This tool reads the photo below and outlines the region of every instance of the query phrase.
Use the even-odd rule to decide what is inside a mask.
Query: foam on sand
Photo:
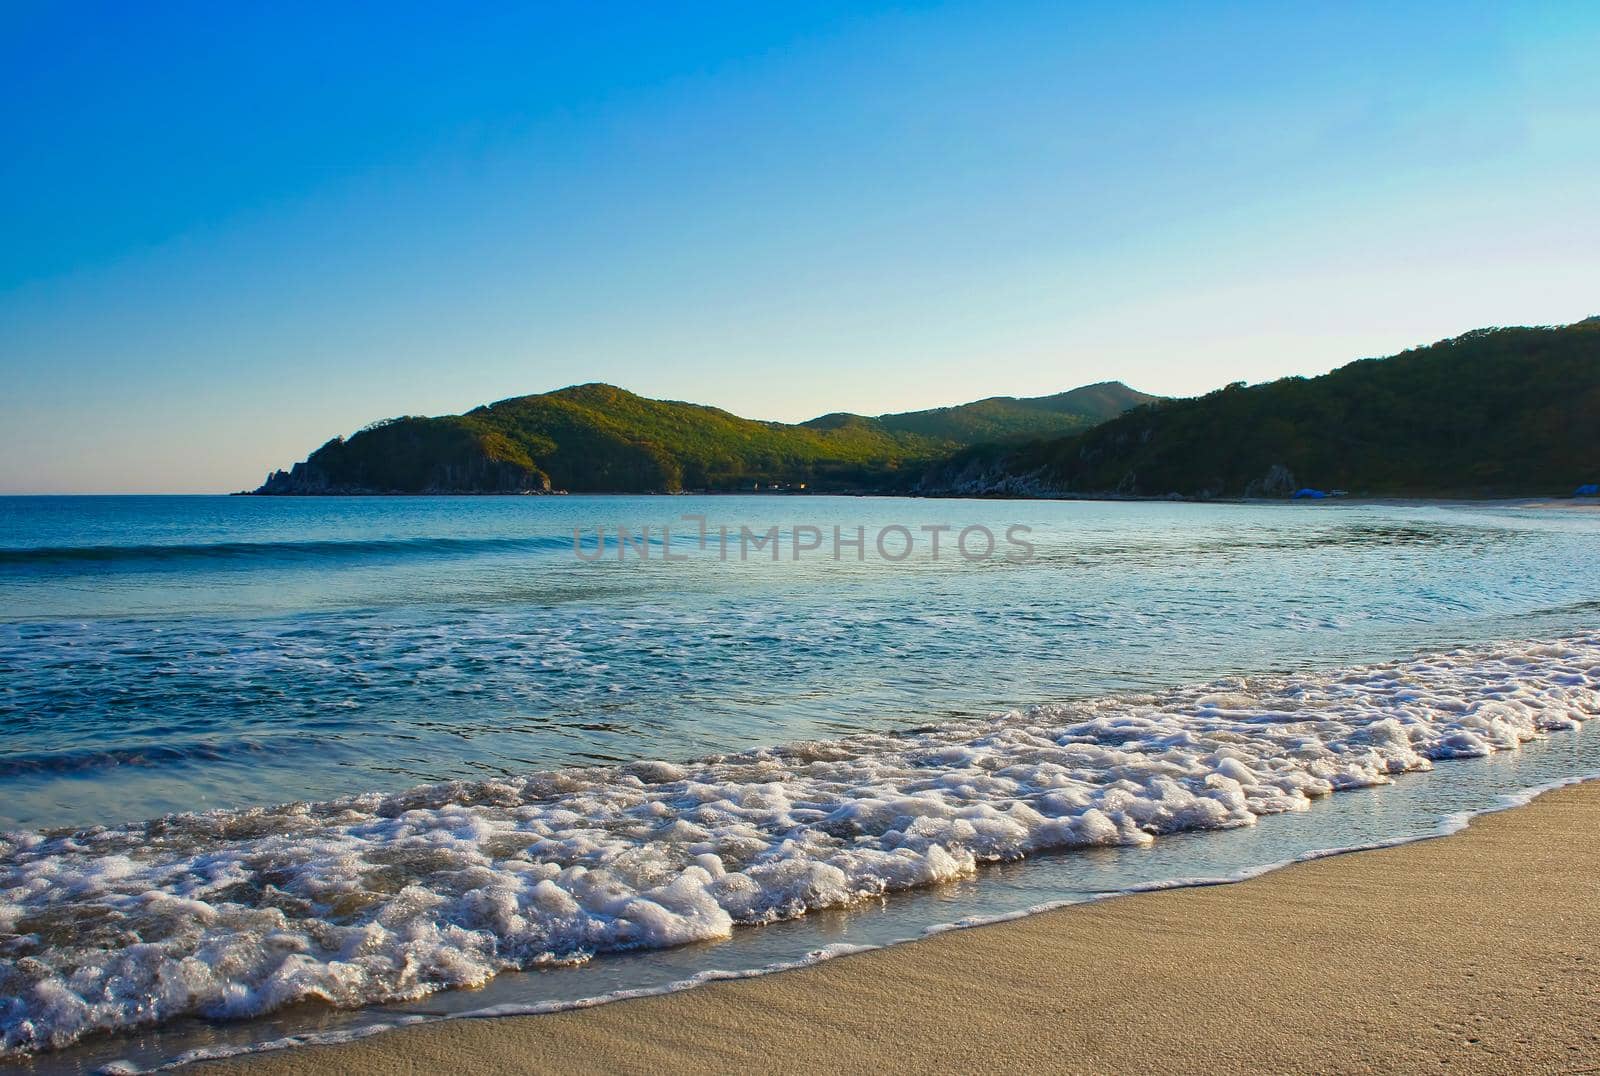
[[[0,1049],[12,1053],[63,1046],[89,1031],[155,1023],[185,1014],[242,1018],[310,997],[349,1007],[483,982],[501,970],[583,960],[596,951],[673,945],[970,873],[978,863],[1091,845],[1146,843],[1167,832],[1251,825],[1260,815],[1305,809],[1317,795],[1379,783],[1445,758],[1485,756],[1600,714],[1600,633],[1549,642],[1495,645],[1313,676],[1234,679],[1153,696],[1118,696],[1044,707],[915,732],[806,743],[677,765],[662,763],[557,772],[266,809],[173,816],[132,826],[0,837]]]

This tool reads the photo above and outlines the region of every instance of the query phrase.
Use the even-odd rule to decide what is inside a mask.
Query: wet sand
[[[387,1032],[348,1044],[290,1049],[187,1067],[186,1072],[250,1074],[499,1072],[958,1071],[1573,1071],[1600,1070],[1600,783],[1552,791],[1526,807],[1484,817],[1452,837],[1300,864],[1239,884],[1135,895],[948,934],[795,971],[553,1015],[448,1021]]]

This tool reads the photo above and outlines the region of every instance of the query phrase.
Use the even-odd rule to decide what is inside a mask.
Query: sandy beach
[[[957,932],[795,971],[548,1016],[456,1020],[392,1031],[345,1045],[298,1048],[191,1066],[185,1071],[246,1074],[597,1071],[603,1072],[956,1070],[1149,1071],[1507,1071],[1584,1071],[1600,1066],[1600,999],[1594,979],[1599,952],[1600,783],[1549,792],[1526,807],[1479,818],[1453,837],[1303,863],[1244,883],[1136,895]]]

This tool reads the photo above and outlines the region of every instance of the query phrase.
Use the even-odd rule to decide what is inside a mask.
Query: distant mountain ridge
[[[997,396],[955,406],[888,414],[872,418],[846,413],[833,413],[801,424],[816,429],[838,428],[856,419],[890,432],[968,444],[1047,436],[1077,425],[1084,428],[1103,422],[1135,407],[1161,398],[1134,390],[1120,382],[1110,381],[1080,387],[1053,395],[1028,398]]]
[[[256,494],[418,493],[663,492],[805,486],[841,490],[881,489],[904,485],[930,462],[977,443],[1053,435],[1084,429],[1156,398],[1116,382],[1103,382],[1051,396],[1032,398],[994,397],[959,406],[878,416],[835,413],[797,424],[751,420],[705,405],[645,398],[611,385],[593,383],[499,401],[459,415],[397,418],[375,423],[346,438],[336,436],[291,470],[272,473]]]
[[[1359,360],[1318,378],[1288,378],[1255,386],[1231,385],[1200,398],[1167,400],[1139,407],[1090,430],[1022,445],[971,448],[930,468],[915,488],[928,495],[1216,497],[1288,496],[1302,486],[1374,496],[1537,496],[1572,493],[1577,486],[1600,481],[1600,316],[1566,326],[1481,329],[1386,358]]]

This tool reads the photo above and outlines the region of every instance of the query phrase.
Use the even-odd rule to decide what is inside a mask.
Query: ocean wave
[[[0,779],[27,776],[78,774],[115,767],[168,768],[199,762],[220,762],[268,754],[278,755],[290,750],[326,749],[333,741],[302,734],[294,735],[292,744],[284,742],[285,738],[236,738],[225,741],[198,739],[146,744],[11,754],[0,758]]]
[[[76,564],[289,558],[344,558],[382,556],[432,556],[498,552],[571,550],[574,538],[567,536],[529,536],[525,537],[426,537],[383,539],[279,541],[18,547],[0,547],[0,566],[56,566]]]
[[[1252,880],[1293,865],[1367,851],[1404,846],[1461,832],[1479,817],[1525,806],[1547,792],[1600,778],[1600,773],[1586,772],[1537,784],[1498,797],[1485,807],[1451,813],[1440,819],[1431,832],[1347,845],[1313,849],[1287,858],[1256,864],[1222,874],[1163,879],[1095,893],[1045,901],[1014,910],[931,924],[911,936],[873,944],[831,943],[796,958],[779,960],[755,967],[735,969],[706,968],[687,977],[658,985],[628,988],[572,998],[495,1004],[452,1012],[400,1015],[328,1031],[308,1031],[260,1041],[193,1047],[145,1067],[121,1058],[96,1070],[109,1076],[134,1076],[139,1073],[171,1070],[201,1061],[228,1059],[310,1045],[339,1045],[408,1026],[445,1021],[545,1015],[594,1007],[614,1002],[679,993],[713,983],[753,979],[783,971],[800,970],[840,957],[890,948],[942,934],[1021,920],[1036,915],[1135,894],[1235,884]]]
[[[1232,679],[1160,694],[1083,700],[895,735],[865,735],[676,763],[571,770],[256,810],[176,815],[133,826],[0,836],[0,1047],[12,1054],[62,1046],[95,1029],[120,1029],[184,1016],[245,1017],[309,998],[349,1007],[482,983],[500,971],[581,960],[598,951],[673,945],[968,874],[980,863],[1086,846],[1144,844],[1172,832],[1252,825],[1262,815],[1299,810],[1331,791],[1380,784],[1443,759],[1489,755],[1600,714],[1600,632],[1553,641],[1477,647],[1312,676]]]
[[[448,556],[503,552],[571,551],[576,537],[586,554],[600,546],[614,555],[620,542],[614,527],[580,527],[576,534],[529,536],[502,535],[469,537],[425,536],[372,539],[320,539],[0,547],[0,567],[59,566],[202,560],[316,559],[371,557]],[[1311,534],[1233,538],[1224,545],[1153,539],[1123,545],[1103,544],[1092,549],[1040,550],[1037,559],[1078,561],[1131,559],[1144,562],[1156,557],[1187,559],[1211,554],[1246,555],[1261,551],[1311,549],[1331,546],[1422,545],[1504,542],[1511,536],[1492,529],[1459,524],[1427,526],[1350,524]],[[652,528],[646,533],[629,539],[656,549],[663,546],[662,533]],[[680,554],[696,548],[694,534],[677,533],[673,545]],[[780,527],[780,544],[792,541],[792,531]]]

